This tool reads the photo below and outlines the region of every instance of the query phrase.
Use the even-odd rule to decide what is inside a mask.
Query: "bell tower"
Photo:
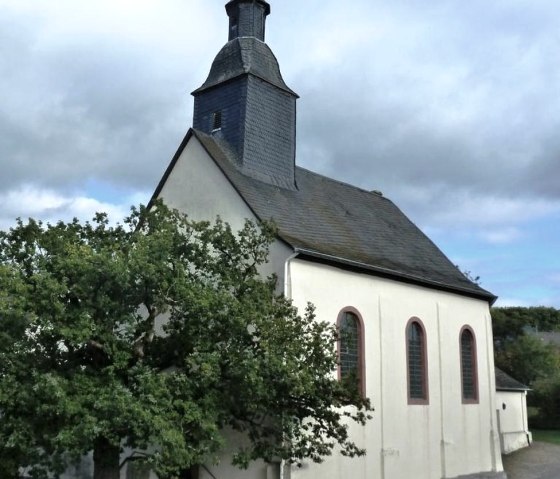
[[[229,40],[215,58],[208,77],[204,84],[192,93],[195,99],[194,108],[193,127],[205,133],[218,136],[226,141],[234,154],[237,167],[246,175],[284,188],[295,189],[296,103],[298,95],[287,86],[282,77],[277,59],[265,42],[266,19],[270,12],[270,5],[265,0],[232,0],[226,4],[226,11],[229,18]]]

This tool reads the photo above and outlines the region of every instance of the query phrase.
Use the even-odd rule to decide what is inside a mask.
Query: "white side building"
[[[532,435],[528,427],[527,394],[530,389],[513,378],[500,369],[496,368],[496,403],[501,450],[503,454],[508,454],[532,444]]]

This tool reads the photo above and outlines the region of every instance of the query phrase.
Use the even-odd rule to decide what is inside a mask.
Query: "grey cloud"
[[[518,185],[520,191],[524,191],[529,188],[533,188],[540,192],[543,196],[560,199],[560,138],[557,132],[560,130],[556,129],[556,134],[551,133],[549,137],[543,140],[540,146],[539,160],[530,166],[527,176],[520,177]]]
[[[430,198],[436,191],[441,199],[455,191],[467,191],[474,197],[489,190],[508,199],[522,191],[535,198],[559,198],[554,176],[558,145],[553,139],[560,126],[556,113],[560,108],[560,67],[551,60],[558,57],[558,32],[553,20],[553,2],[455,2],[432,0],[419,8],[417,2],[403,0],[392,2],[358,0],[342,8],[340,2],[273,2],[268,36],[289,85],[302,95],[298,108],[298,163],[369,189],[382,189],[406,208],[420,208],[407,192],[424,188]],[[0,88],[11,93],[0,112],[0,168],[10,173],[0,177],[0,188],[5,189],[24,182],[69,189],[91,178],[130,188],[153,188],[191,121],[192,103],[187,93],[200,85],[225,37],[227,22],[223,9],[212,5],[213,17],[221,15],[221,22],[196,27],[187,16],[184,43],[164,52],[160,46],[109,35],[90,34],[42,44],[40,20],[4,11],[0,21],[0,68],[9,74],[0,77]],[[320,46],[332,47],[333,58],[321,58]],[[422,207],[427,211],[435,206],[426,202]]]
[[[529,245],[528,230],[559,223],[560,195],[558,176],[560,115],[560,39],[556,0],[530,0],[453,2],[448,0],[356,0],[349,2],[314,0],[271,0],[273,14],[269,18],[267,40],[278,57],[287,84],[302,96],[298,104],[298,164],[367,189],[382,190],[453,256],[453,241],[463,240],[456,262],[481,275],[488,288],[515,299],[527,284],[541,283],[544,291],[556,291],[555,284],[541,282],[539,265],[516,257],[522,247]],[[0,2],[0,198],[5,206],[0,227],[20,214],[50,218],[76,215],[87,218],[96,209],[124,211],[123,203],[136,202],[135,191],[152,192],[191,121],[193,103],[188,93],[203,83],[215,54],[226,41],[227,21],[222,2],[199,0],[140,3],[133,13],[109,0],[45,2]],[[532,243],[553,262],[556,243],[544,245],[542,239]],[[513,240],[519,235],[518,249],[492,248],[487,244]],[[547,301],[558,305],[559,298],[536,298],[532,292],[532,303]],[[485,244],[476,254],[465,244]],[[511,257],[496,256],[508,250]],[[554,238],[557,227],[546,234]]]
[[[551,20],[551,3],[540,2],[533,8],[524,1],[505,4],[432,2],[425,8],[412,10],[410,2],[400,2],[400,9],[389,12],[384,36],[362,45],[354,45],[340,53],[335,69],[315,63],[310,56],[307,69],[303,64],[291,84],[302,96],[299,107],[299,159],[306,165],[370,189],[400,190],[421,185],[428,189],[469,190],[473,197],[489,191],[507,198],[518,196],[521,189],[528,198],[558,199],[559,188],[554,186],[556,149],[545,146],[550,136],[556,137],[560,122],[556,113],[560,107],[560,67],[550,60],[559,54],[558,33]]]
[[[10,24],[0,26],[3,36],[1,62],[2,71],[11,72],[0,80],[2,90],[9,93],[0,112],[0,145],[1,149],[0,168],[10,174],[0,177],[0,185],[5,188],[24,181],[39,184],[60,186],[78,183],[89,177],[141,187],[154,183],[155,179],[171,156],[188,119],[183,105],[186,87],[177,80],[162,79],[161,74],[153,73],[140,52],[105,44],[104,49],[97,44],[70,45],[52,52],[37,52],[36,40],[31,32],[10,31]],[[165,88],[160,88],[165,80],[169,80]]]

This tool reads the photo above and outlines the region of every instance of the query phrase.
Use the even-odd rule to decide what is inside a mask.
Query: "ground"
[[[504,467],[507,473],[509,479],[560,479],[560,445],[541,442],[534,442],[532,446],[503,457]]]

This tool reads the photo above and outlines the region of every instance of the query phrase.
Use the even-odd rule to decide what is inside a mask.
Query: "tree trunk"
[[[98,438],[95,442],[93,455],[94,465],[94,479],[119,479],[120,475],[120,471],[119,467],[120,463],[120,446],[114,446],[106,438]]]

